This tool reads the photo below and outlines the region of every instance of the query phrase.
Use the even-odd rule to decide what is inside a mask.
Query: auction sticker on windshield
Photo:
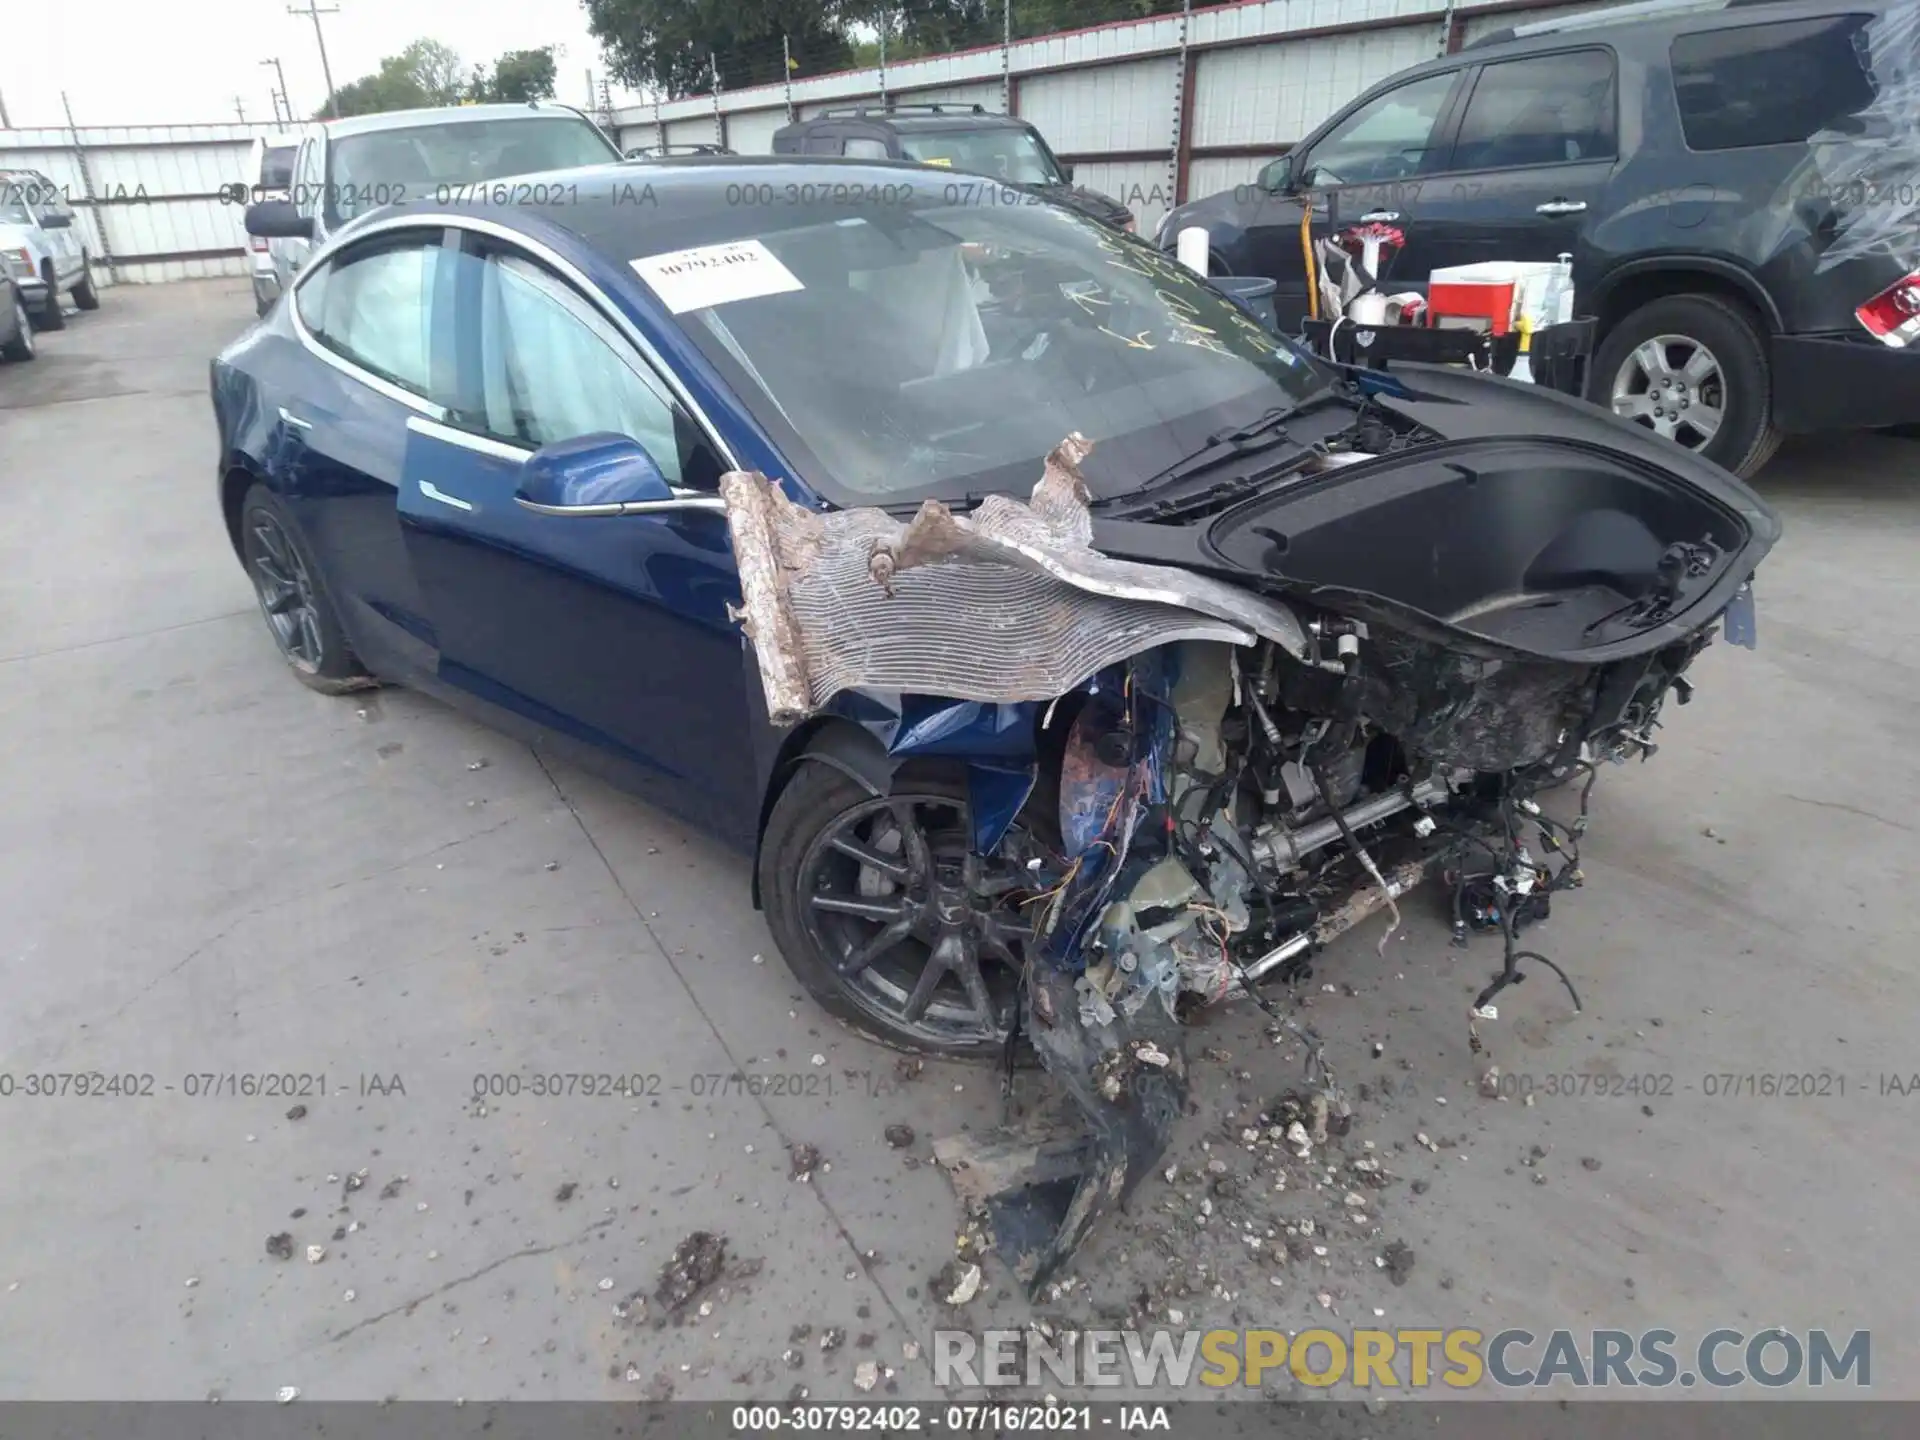
[[[801,281],[757,238],[687,249],[631,260],[631,266],[675,315],[725,303],[804,289]]]

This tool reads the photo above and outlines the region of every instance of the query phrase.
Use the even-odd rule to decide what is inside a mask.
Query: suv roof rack
[[[1502,28],[1477,38],[1462,48],[1468,50],[1525,38],[1614,25],[1640,19],[1651,19],[1690,13],[1713,12],[1756,5],[1780,3],[1780,0],[1634,0],[1634,2],[1559,18],[1551,18]]]
[[[962,104],[951,102],[914,103],[874,105],[862,103],[857,105],[824,109],[812,118],[837,118],[853,116],[888,115],[899,113],[964,114],[987,114],[985,107],[978,103]]]

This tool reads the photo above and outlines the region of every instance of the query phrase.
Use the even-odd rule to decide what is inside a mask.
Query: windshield
[[[32,224],[32,217],[20,188],[12,184],[0,188],[0,223],[13,224]]]
[[[998,126],[986,129],[903,133],[899,142],[906,158],[963,172],[992,176],[1013,184],[1053,184],[1066,182],[1053,160],[1030,131],[1016,126]]]
[[[434,198],[438,188],[619,161],[619,153],[594,125],[577,116],[532,116],[480,121],[447,121],[345,136],[332,144],[326,200],[333,222],[340,223],[388,203]]]
[[[633,265],[771,431],[796,437],[817,463],[822,488],[888,504],[926,494],[1028,490],[1039,477],[1043,456],[1076,430],[1099,445],[1085,472],[1097,495],[1128,491],[1200,446],[1213,431],[1298,402],[1326,385],[1326,373],[1175,262],[1080,215],[1049,205],[951,204],[931,190],[921,204],[766,212],[750,237],[637,259]]]

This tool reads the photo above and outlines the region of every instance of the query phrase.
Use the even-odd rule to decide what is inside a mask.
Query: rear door
[[[756,813],[743,641],[726,608],[740,598],[728,531],[715,487],[724,465],[719,448],[610,316],[611,307],[505,241],[469,235],[454,296],[461,399],[444,424],[413,418],[400,509],[407,547],[440,644],[440,677],[478,698],[614,760],[626,782],[687,813],[703,813],[719,828]],[[541,445],[605,431],[640,441],[685,501],[684,509],[644,515],[586,518],[536,514],[514,502],[523,461]]]
[[[406,227],[380,231],[338,252],[297,284],[288,317],[300,344],[262,388],[276,407],[270,476],[319,554],[334,599],[364,660],[403,670],[432,670],[436,641],[401,541],[398,511],[413,419],[435,420],[447,413],[439,398],[452,393],[449,233],[437,227]]]
[[[1448,156],[1421,193],[1417,226],[1406,257],[1406,278],[1423,280],[1432,268],[1495,260],[1552,261],[1563,253],[1576,255],[1590,217],[1595,218],[1617,162],[1617,82],[1614,52],[1600,46],[1484,64],[1475,73]]]

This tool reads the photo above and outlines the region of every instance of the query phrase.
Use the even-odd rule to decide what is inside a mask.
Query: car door
[[[1576,254],[1588,217],[1595,214],[1617,162],[1617,78],[1613,51],[1602,47],[1588,47],[1482,65],[1473,79],[1444,169],[1422,189],[1417,226],[1421,276],[1433,268],[1493,260],[1550,261],[1563,253]]]
[[[262,393],[273,407],[269,475],[315,550],[332,597],[361,658],[382,671],[433,673],[438,645],[402,541],[398,508],[411,438],[410,419],[438,420],[448,413],[439,398],[453,394],[449,244],[458,240],[440,226],[382,228],[300,276],[286,318],[297,344],[266,351]]]
[[[444,425],[414,417],[400,510],[407,547],[439,641],[441,679],[610,760],[626,783],[722,829],[756,813],[743,638],[727,607],[740,599],[727,526],[715,485],[725,465],[720,449],[611,318],[612,309],[506,241],[469,235],[455,297],[463,399]],[[542,445],[608,431],[640,441],[685,503],[664,513],[586,518],[537,513],[515,502],[523,461]]]
[[[1250,272],[1276,278],[1276,307],[1282,325],[1291,328],[1307,311],[1306,275],[1300,233],[1306,194],[1316,200],[1315,238],[1323,238],[1332,230],[1375,219],[1400,226],[1412,241],[1417,211],[1431,172],[1442,158],[1435,146],[1447,130],[1464,70],[1446,70],[1420,75],[1357,103],[1278,167],[1288,183],[1285,192],[1266,191],[1245,237]],[[1402,254],[1387,273],[1389,282],[1414,273],[1413,256]]]

